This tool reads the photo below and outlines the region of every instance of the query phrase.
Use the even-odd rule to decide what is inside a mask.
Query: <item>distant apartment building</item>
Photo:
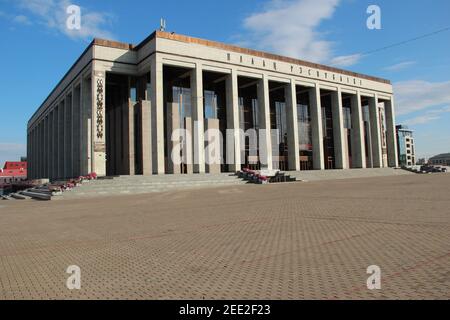
[[[443,153],[445,154],[440,154],[430,158],[428,162],[429,164],[433,165],[437,165],[450,166],[450,153]]]
[[[416,163],[415,158],[415,148],[413,134],[413,130],[410,130],[407,126],[401,125],[396,125],[397,140],[397,144],[399,164],[401,166],[411,166]]]

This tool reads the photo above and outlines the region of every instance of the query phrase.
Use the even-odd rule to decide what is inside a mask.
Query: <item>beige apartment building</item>
[[[101,176],[233,172],[245,167],[298,171],[311,170],[394,167],[398,164],[396,142],[394,99],[391,81],[327,66],[225,44],[157,30],[138,45],[95,39],[91,43],[29,120],[27,134],[28,142],[27,149],[29,178],[43,178],[58,179],[74,177],[94,172]],[[221,133],[220,162],[212,164],[205,149],[210,133],[212,128]],[[250,141],[249,135],[241,134],[253,129],[259,133],[256,148]],[[173,132],[178,129],[184,129],[192,134],[174,137]],[[184,159],[181,164],[173,160],[171,154],[181,154]]]

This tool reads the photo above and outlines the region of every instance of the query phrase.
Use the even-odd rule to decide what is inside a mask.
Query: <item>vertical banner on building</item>
[[[92,138],[93,142],[92,165],[92,170],[99,176],[106,176],[106,154],[105,115],[105,82],[106,80],[104,72],[94,71],[92,77]]]

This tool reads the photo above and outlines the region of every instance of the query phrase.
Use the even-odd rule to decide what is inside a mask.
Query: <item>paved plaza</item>
[[[323,181],[300,182],[276,185],[242,185],[135,195],[40,202],[28,201],[0,201],[0,299],[400,299],[450,299],[450,174],[410,175]],[[81,290],[70,290],[66,288],[67,267],[75,264],[81,268]],[[366,268],[374,264],[381,268],[381,290],[368,290]]]

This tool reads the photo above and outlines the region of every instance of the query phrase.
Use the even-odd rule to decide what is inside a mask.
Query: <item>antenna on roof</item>
[[[161,18],[160,23],[160,31],[165,31],[166,29],[166,20],[163,18]]]

